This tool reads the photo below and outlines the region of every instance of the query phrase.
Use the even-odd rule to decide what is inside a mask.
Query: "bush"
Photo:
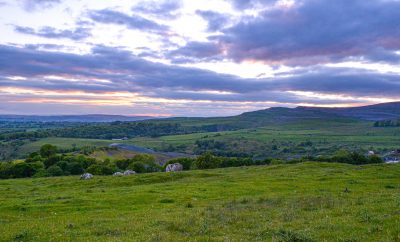
[[[61,160],[61,156],[57,155],[53,155],[44,160],[44,163],[46,167],[47,168],[58,163]]]
[[[116,166],[106,164],[96,163],[98,164],[94,164],[89,167],[88,166],[87,172],[97,175],[110,175],[117,171],[117,170]]]
[[[58,166],[57,165],[54,165],[50,166],[48,169],[47,167],[47,171],[49,175],[50,176],[60,176],[64,175],[64,173],[62,169]]]
[[[154,163],[132,162],[128,167],[128,169],[132,170],[138,173],[143,173],[156,172],[161,171],[161,167],[158,165]]]
[[[369,163],[382,163],[384,162],[382,158],[376,155],[373,155],[369,157]]]
[[[19,162],[21,163],[17,163],[12,166],[11,167],[11,177],[18,178],[30,177],[35,174],[36,170],[34,168],[32,164],[24,163],[26,162]]]
[[[212,153],[207,152],[197,158],[195,162],[195,164],[196,168],[201,169],[210,169],[219,167],[220,163],[220,160],[216,157],[211,154]]]
[[[51,175],[47,172],[47,170],[43,168],[44,169],[39,169],[33,176],[33,177],[38,178],[43,177],[47,177]]]
[[[84,173],[84,170],[80,163],[76,162],[72,162],[68,164],[67,169],[70,173],[70,174],[74,175],[78,175]]]
[[[128,159],[122,159],[124,160],[119,160],[115,161],[116,166],[120,169],[122,170],[126,170],[130,164],[132,162]]]
[[[1,179],[5,179],[12,178],[12,164],[9,162],[0,162],[0,177]]]

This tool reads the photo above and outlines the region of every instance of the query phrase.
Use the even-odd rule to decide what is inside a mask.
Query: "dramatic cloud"
[[[155,22],[137,15],[128,15],[121,12],[105,9],[104,10],[94,11],[90,12],[89,16],[94,21],[106,24],[111,24],[124,25],[131,29],[135,29],[145,31],[151,31],[160,32],[168,30],[168,27],[164,25],[161,25]]]
[[[302,98],[290,93],[295,91],[356,96],[379,96],[396,97],[400,91],[400,82],[399,75],[391,74],[382,74],[345,68],[314,68],[288,76],[261,79],[245,79],[198,69],[173,66],[150,62],[134,56],[129,52],[102,46],[95,47],[90,55],[79,55],[39,51],[12,47],[0,46],[0,73],[2,77],[0,86],[7,87],[13,87],[36,88],[50,90],[79,91],[104,93],[127,91],[149,97],[172,99],[234,101],[254,101],[296,103],[309,101],[306,97]],[[24,81],[9,78],[16,76],[24,79]]]
[[[400,13],[395,9],[400,9],[400,1],[368,1],[356,0],[352,1],[340,0],[333,1],[327,0],[307,0],[300,2],[289,8],[281,8],[264,11],[260,17],[247,22],[243,22],[228,30],[220,40],[229,47],[229,55],[236,60],[254,59],[269,62],[279,61],[299,64],[317,61],[321,62],[353,57],[368,56],[371,52],[381,48],[385,50],[396,50],[400,48],[400,31],[398,27],[400,23]]]
[[[59,30],[52,27],[47,26],[41,28],[37,31],[32,28],[29,27],[15,26],[15,31],[24,34],[34,35],[36,36],[48,38],[54,38],[56,39],[63,38],[75,40],[81,40],[87,38],[91,36],[90,31],[91,30],[85,27],[79,27],[73,30]]]
[[[0,97],[0,111],[11,112],[18,107],[23,111],[35,112],[41,110],[51,113],[52,109],[85,112],[92,108],[101,114],[102,106],[107,113],[143,113],[181,115],[226,115],[273,106],[320,105],[354,105],[400,100],[400,1],[394,0],[220,0],[201,1],[183,0],[144,1],[140,0],[124,1],[92,1],[32,0],[0,1],[3,13],[0,19]]]
[[[239,62],[249,60],[262,61],[269,64],[308,65],[337,62],[345,60],[358,60],[367,59],[377,61],[399,63],[400,55],[394,52],[400,50],[400,11],[400,1],[384,1],[376,0],[370,1],[356,0],[352,1],[342,0],[304,0],[302,1],[295,1],[292,5],[288,6],[278,4],[261,12],[258,17],[245,17],[239,24],[224,30],[222,35],[214,36],[210,38],[224,48],[227,57]],[[235,1],[238,5],[254,4],[255,1]],[[257,1],[258,4],[267,4],[274,1]]]

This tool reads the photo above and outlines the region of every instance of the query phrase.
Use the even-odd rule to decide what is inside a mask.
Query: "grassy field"
[[[30,142],[18,148],[18,153],[22,155],[20,158],[29,153],[39,150],[43,144],[52,144],[57,146],[62,149],[71,149],[74,143],[77,147],[88,146],[96,146],[98,147],[107,146],[112,143],[121,143],[132,144],[158,150],[167,150],[169,146],[177,147],[179,152],[194,153],[196,149],[196,141],[208,141],[212,140],[224,143],[223,151],[238,151],[264,158],[269,157],[283,158],[298,157],[309,155],[321,155],[319,154],[331,155],[341,149],[356,150],[373,150],[382,154],[390,150],[399,149],[400,139],[400,128],[374,128],[370,122],[341,122],[329,121],[323,122],[319,121],[305,121],[300,123],[288,124],[270,125],[266,127],[223,132],[198,133],[182,135],[161,136],[156,138],[144,137],[139,137],[128,140],[120,141],[93,139],[61,138],[46,138],[34,142]],[[313,145],[303,145],[307,142],[311,142]]]
[[[354,123],[309,121],[295,124],[273,125],[261,128],[249,129],[235,131],[212,133],[199,133],[183,135],[164,136],[157,138],[140,137],[130,140],[133,144],[144,146],[155,149],[160,149],[169,145],[179,146],[180,145],[187,145],[187,151],[192,151],[197,140],[211,140],[220,141],[226,143],[228,147],[224,149],[240,150],[254,154],[261,152],[279,157],[289,156],[295,154],[331,154],[340,149],[359,149],[380,151],[384,152],[389,150],[398,149],[400,142],[400,128],[374,128],[370,122],[356,122]],[[302,147],[303,142],[312,142],[312,147]],[[278,146],[277,150],[270,149],[274,145]],[[286,154],[282,152],[285,148],[290,151]]]
[[[46,144],[50,144],[55,145],[60,148],[63,149],[69,149],[73,148],[74,143],[77,147],[90,146],[107,146],[112,143],[116,142],[111,140],[89,139],[67,138],[45,138],[37,141],[28,143],[20,147],[19,152],[23,154],[27,154],[33,152],[38,151],[42,145]]]
[[[234,168],[184,172],[172,174],[158,173],[138,175],[130,177],[96,177],[92,180],[82,181],[75,177],[5,180],[0,180],[0,240],[5,241],[188,241],[369,241],[400,241],[400,165],[380,165],[354,166],[342,164],[310,163],[303,164]]]

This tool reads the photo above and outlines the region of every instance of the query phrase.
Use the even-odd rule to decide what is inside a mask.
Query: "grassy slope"
[[[138,175],[130,177],[97,177],[88,181],[81,181],[76,177],[6,180],[0,181],[0,239],[7,241],[14,239],[41,241],[124,241],[132,240],[151,241],[207,240],[214,241],[258,241],[274,240],[295,241],[292,239],[338,241],[399,241],[400,234],[400,165],[372,165],[360,167],[341,164],[303,163],[303,164],[260,167],[235,168],[200,171],[194,171],[171,174],[162,173]],[[350,192],[343,192],[347,187]]]

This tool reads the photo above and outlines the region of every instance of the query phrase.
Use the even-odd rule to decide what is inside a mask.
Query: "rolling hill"
[[[368,165],[363,167],[341,164],[309,163],[292,165],[278,165],[258,167],[248,167],[190,171],[177,173],[163,173],[141,174],[129,177],[95,176],[93,180],[83,181],[76,176],[9,180],[0,180],[0,212],[1,216],[0,241],[398,241],[400,236],[399,197],[400,181],[398,177],[400,165]]]
[[[335,114],[340,116],[354,118],[364,120],[376,121],[380,120],[395,119],[400,118],[400,102],[394,102],[390,103],[385,103],[367,106],[358,107],[342,108],[325,108],[305,107],[301,107],[295,108],[299,110],[310,111],[319,111],[324,113]]]

